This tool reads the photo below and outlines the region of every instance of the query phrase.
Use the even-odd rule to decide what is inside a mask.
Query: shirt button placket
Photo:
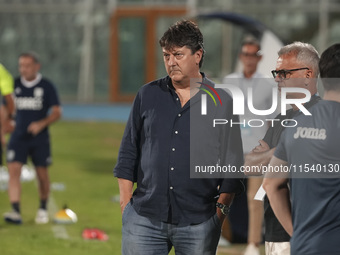
[[[171,148],[172,152],[175,152],[176,150],[176,148],[174,147]],[[175,135],[178,135],[179,131],[177,130],[174,131]],[[174,167],[170,167],[170,170],[173,171],[176,169]],[[170,186],[169,189],[172,190],[175,188],[172,186]],[[179,119],[181,116],[182,116],[180,112],[177,116],[178,116]],[[176,98],[177,101],[180,99]]]

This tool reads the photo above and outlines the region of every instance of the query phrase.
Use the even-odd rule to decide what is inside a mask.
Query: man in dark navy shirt
[[[168,254],[173,246],[177,254],[215,254],[221,230],[221,225],[227,214],[235,193],[244,189],[239,179],[208,178],[190,178],[190,158],[195,155],[197,159],[205,158],[205,162],[229,164],[238,168],[243,164],[243,152],[239,126],[221,125],[212,131],[211,115],[220,118],[226,118],[238,121],[237,116],[232,115],[232,98],[226,93],[219,92],[225,107],[218,108],[209,101],[207,105],[212,114],[208,116],[200,116],[200,97],[202,90],[191,87],[192,79],[198,88],[200,84],[211,88],[215,85],[200,72],[204,57],[203,37],[197,25],[190,21],[180,21],[171,26],[165,33],[160,41],[165,66],[168,76],[145,85],[139,91],[134,102],[122,141],[114,174],[118,179],[123,223],[122,254],[127,255],[141,254],[150,255]],[[195,125],[191,118],[199,118],[199,125]],[[203,143],[198,138],[202,135],[207,136]],[[133,185],[136,181],[137,187],[133,192]]]
[[[282,170],[284,166],[291,169],[290,173],[267,174],[263,184],[275,214],[284,227],[291,236],[291,254],[296,255],[302,254],[306,255],[323,254],[327,255],[340,254],[339,238],[340,234],[340,152],[339,148],[340,138],[339,130],[340,126],[339,116],[340,112],[340,44],[335,44],[327,49],[321,56],[319,65],[320,73],[325,93],[321,101],[308,109],[312,115],[299,115],[294,119],[299,123],[296,127],[287,129],[282,133],[281,138],[270,164],[274,167],[280,166]],[[289,180],[291,200],[289,197]]]
[[[19,60],[19,71],[21,76],[15,80],[14,89],[16,112],[15,120],[16,124],[14,131],[10,139],[7,150],[7,158],[9,173],[9,188],[8,192],[13,211],[4,214],[4,219],[8,222],[18,224],[22,223],[20,211],[20,201],[21,189],[20,182],[21,168],[27,161],[28,156],[30,156],[35,167],[38,179],[40,205],[36,215],[35,222],[38,224],[44,224],[49,221],[47,209],[47,203],[50,185],[48,171],[48,167],[51,163],[50,144],[48,126],[59,119],[61,115],[61,108],[56,90],[53,84],[39,74],[40,64],[37,53],[29,52],[20,55]]]

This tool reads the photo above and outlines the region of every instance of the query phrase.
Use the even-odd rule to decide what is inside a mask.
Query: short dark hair
[[[321,56],[319,63],[320,77],[322,78],[322,82],[325,89],[326,90],[340,90],[340,85],[339,81],[340,79],[333,79],[336,78],[340,78],[340,44],[338,43],[331,46],[324,51]]]
[[[29,52],[24,52],[19,55],[19,59],[21,57],[28,57],[32,58],[32,60],[36,63],[40,63],[40,59],[38,54],[36,52],[32,51],[27,51]]]
[[[193,22],[188,20],[181,20],[170,26],[159,41],[160,46],[165,48],[166,50],[170,50],[175,47],[183,47],[185,46],[189,48],[193,54],[202,48],[202,52],[203,51],[201,60],[198,67],[202,67],[205,50],[203,44],[203,36],[200,30],[197,25]]]
[[[248,36],[250,35],[247,36],[243,39],[241,47],[241,51],[242,51],[242,47],[246,45],[253,45],[257,47],[259,52],[260,50],[261,52],[261,44],[259,40],[252,36]]]

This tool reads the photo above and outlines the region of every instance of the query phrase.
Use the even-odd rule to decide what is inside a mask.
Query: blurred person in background
[[[248,88],[252,89],[253,106],[259,110],[266,110],[271,108],[272,103],[274,83],[269,82],[269,76],[263,75],[257,71],[258,65],[262,58],[262,54],[260,42],[251,36],[246,36],[242,44],[239,59],[243,68],[241,72],[236,72],[226,76],[223,80],[223,84],[234,84],[241,89],[245,98],[245,102],[249,102],[248,93]],[[263,230],[263,202],[258,200],[254,200],[255,195],[262,183],[262,177],[251,177],[247,179],[247,197],[244,196],[236,199],[229,217],[231,221],[232,233],[234,242],[242,241],[247,238],[248,245],[244,253],[246,255],[260,255],[259,246],[262,242]],[[245,106],[245,114],[240,116],[240,122],[245,121],[246,125],[241,125],[241,130],[243,149],[245,156],[257,145],[259,140],[264,136],[268,128],[267,120],[274,117],[278,114],[275,112],[269,116],[261,116],[253,114],[249,111],[247,106]],[[247,124],[250,119],[261,119],[265,125],[259,127],[252,127]]]
[[[200,71],[204,56],[203,37],[197,25],[190,21],[184,20],[176,23],[170,27],[159,41],[163,51],[163,60],[168,76],[147,84],[140,89],[135,99],[122,141],[114,174],[118,178],[122,216],[122,255],[157,255],[168,254],[173,246],[176,254],[215,255],[223,221],[227,215],[235,193],[243,191],[243,186],[239,179],[224,179],[190,178],[190,153],[206,154],[211,151],[219,150],[207,156],[224,164],[228,163],[239,168],[243,165],[242,145],[239,127],[227,128],[226,126],[216,129],[216,134],[211,134],[210,143],[203,147],[191,146],[191,135],[212,126],[206,122],[190,130],[190,117],[194,114],[200,115],[201,109],[199,101],[203,92],[198,89],[199,85],[195,81],[195,88],[191,88],[191,80],[195,80],[202,84],[215,85]],[[220,110],[223,115],[232,118],[232,99],[227,93],[221,94],[222,100],[228,107],[218,108],[210,101],[210,111],[216,111]],[[222,132],[223,139],[217,135],[217,130]],[[136,181],[138,187],[133,192],[133,186]]]
[[[1,146],[5,144],[5,134],[12,132],[14,129],[14,121],[13,121],[15,113],[15,106],[13,97],[14,85],[13,79],[11,75],[1,63],[0,66],[0,91],[2,96],[7,103],[7,105],[5,106],[1,104],[0,111],[0,127],[1,131],[0,142],[1,142],[0,149],[0,165],[3,166],[3,159],[2,155],[3,150],[3,146]]]
[[[61,117],[61,107],[55,86],[49,81],[41,76],[39,72],[41,66],[38,55],[33,52],[22,53],[19,57],[19,67],[20,77],[15,79],[14,88],[14,92],[16,108],[16,114],[15,118],[16,126],[10,138],[7,149],[7,159],[9,174],[9,186],[8,190],[9,198],[12,207],[12,211],[5,213],[4,216],[5,221],[10,223],[21,224],[22,220],[20,206],[21,186],[20,182],[21,168],[27,162],[27,158],[30,157],[34,165],[37,174],[40,204],[35,220],[36,224],[44,224],[49,221],[47,209],[47,205],[50,188],[50,184],[48,171],[48,167],[52,162],[50,147],[50,141],[48,127]]]
[[[311,44],[299,42],[295,42],[282,47],[279,51],[276,69],[272,71],[273,76],[278,85],[279,91],[283,88],[294,87],[308,89],[312,96],[309,102],[305,103],[303,106],[308,109],[319,102],[321,98],[317,94],[317,78],[319,74],[319,70],[318,66],[319,60],[319,54]],[[280,114],[274,118],[279,120],[274,123],[273,127],[269,128],[260,144],[254,148],[252,152],[245,157],[245,166],[259,166],[257,167],[267,166],[273,155],[279,142],[281,135],[285,128],[281,123],[286,119],[291,119],[300,112],[298,107],[293,104],[291,109],[287,110],[286,115]],[[264,203],[265,239],[265,249],[267,255],[290,255],[290,237],[275,216],[267,196],[264,196]],[[286,98],[297,99],[305,97],[303,93],[287,93]],[[262,169],[260,173],[246,173],[249,175],[262,175]]]
[[[311,115],[299,114],[293,118],[298,124],[292,128],[288,128],[282,133],[280,141],[270,162],[273,167],[289,166],[296,167],[298,171],[292,171],[288,173],[266,173],[263,185],[267,192],[270,203],[276,216],[291,238],[291,255],[334,254],[340,254],[339,238],[340,234],[340,176],[339,172],[340,158],[339,144],[340,140],[340,123],[339,119],[340,113],[340,44],[335,44],[324,51],[321,56],[319,66],[324,92],[323,100],[308,109]]]

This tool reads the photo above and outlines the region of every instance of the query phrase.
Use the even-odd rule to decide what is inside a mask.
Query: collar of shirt
[[[173,85],[170,77],[168,75],[166,78],[166,86],[169,91],[175,99],[177,101],[179,101],[178,94],[177,96],[176,90]],[[198,103],[196,102],[200,102],[200,96],[202,93],[201,89],[200,91],[193,96],[184,106],[183,109],[185,109],[189,107],[189,106]],[[201,72],[200,73],[202,76],[202,84],[197,84],[197,88],[203,86],[201,85],[206,83],[211,84],[211,83],[207,78],[205,74],[206,73]]]
[[[24,77],[21,76],[20,78],[21,82],[23,85],[24,86],[28,88],[34,87],[36,85],[41,81],[42,77],[43,76],[39,73],[38,73],[35,79],[31,81],[27,81]]]

